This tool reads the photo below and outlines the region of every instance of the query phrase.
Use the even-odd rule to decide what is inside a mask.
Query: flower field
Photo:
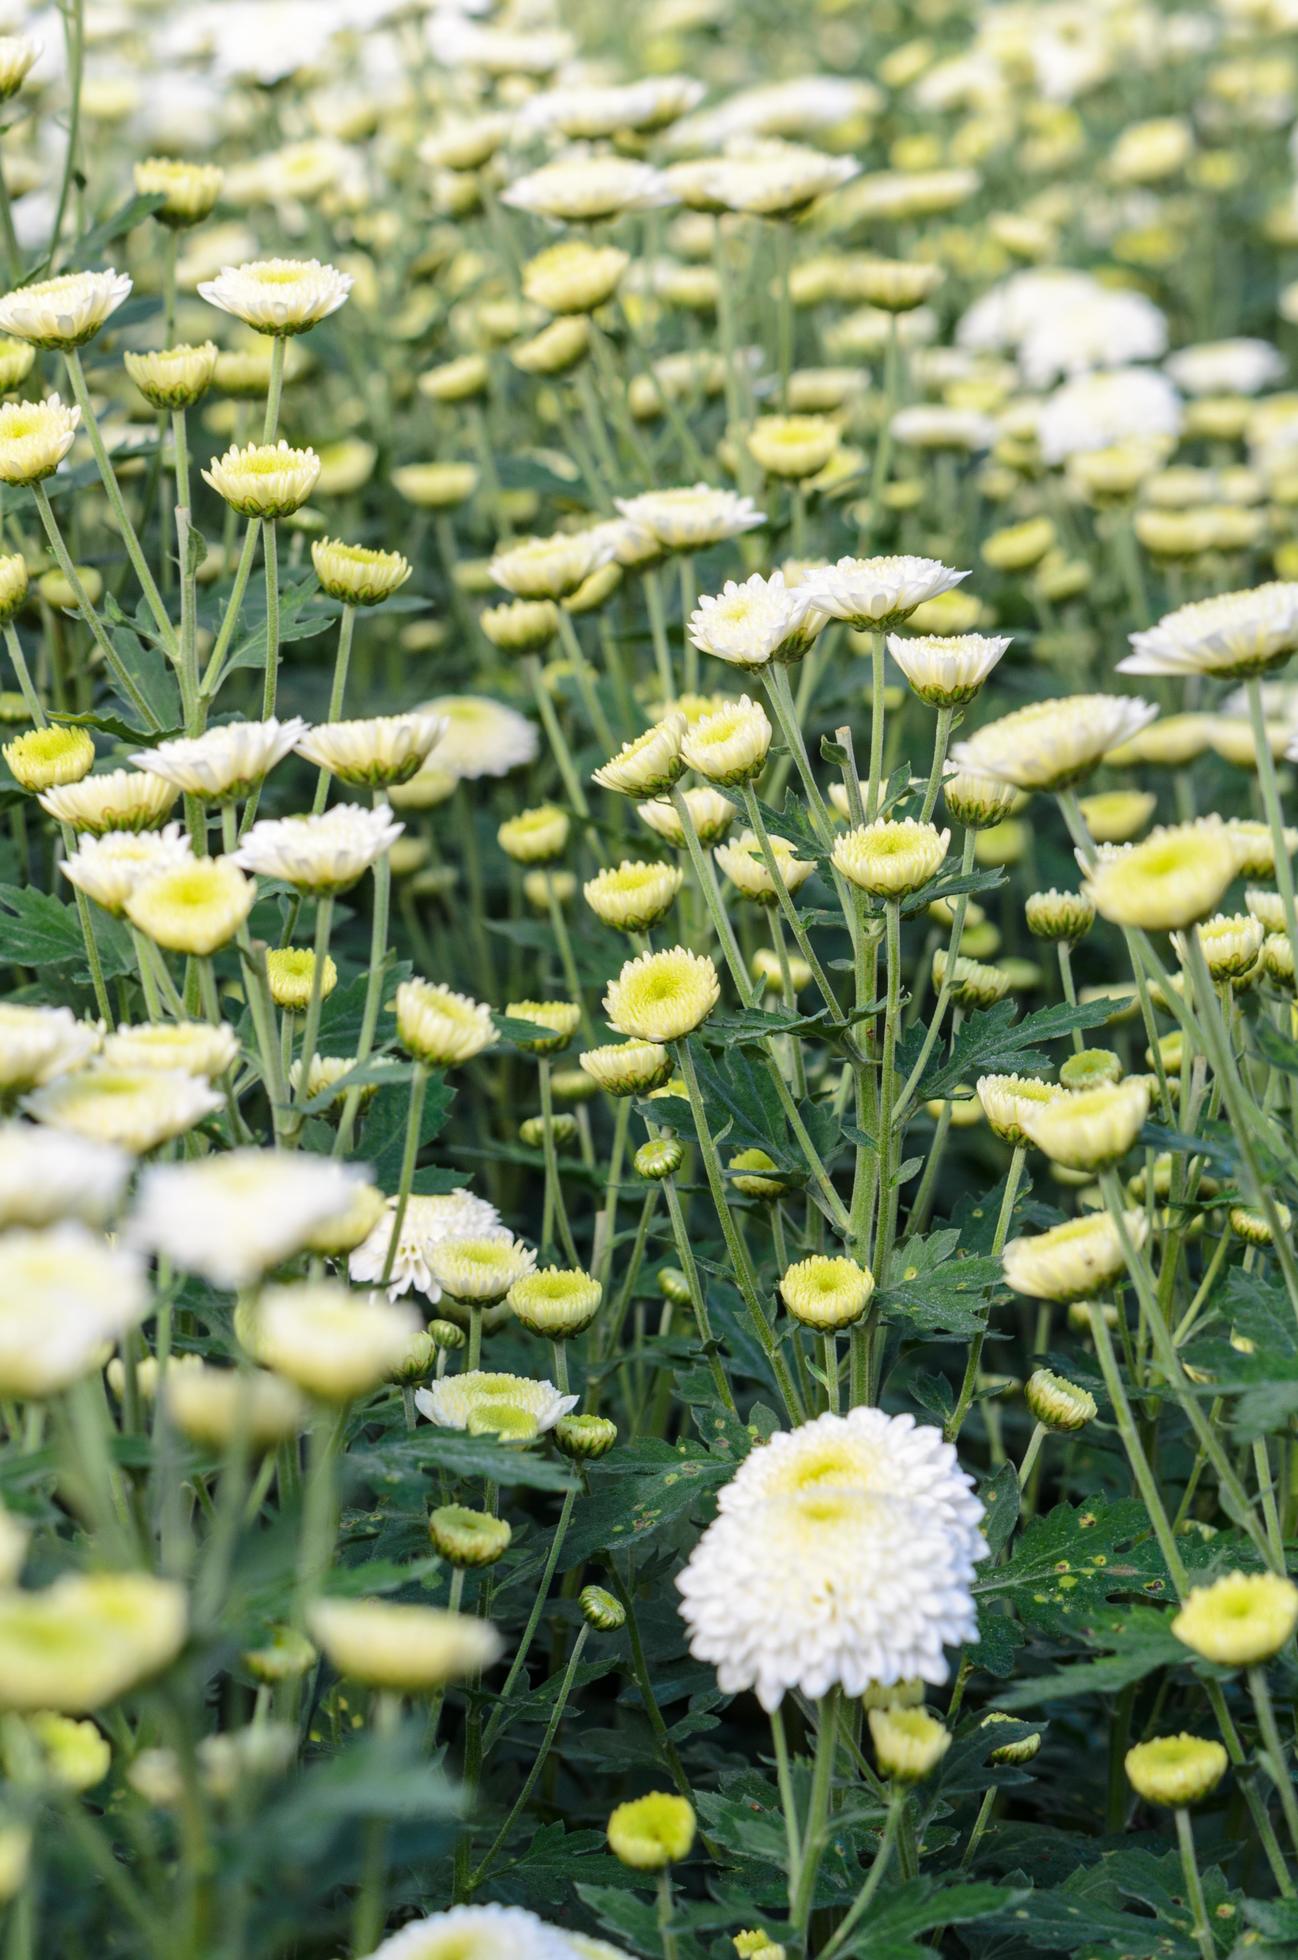
[[[1291,0],[647,0],[0,0],[0,1960],[1258,1960],[1298,1952],[1298,897],[1298,9]]]

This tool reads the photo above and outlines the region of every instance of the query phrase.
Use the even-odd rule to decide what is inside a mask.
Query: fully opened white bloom
[[[351,276],[317,260],[274,258],[225,267],[214,280],[199,282],[198,293],[211,304],[260,332],[278,335],[300,334],[344,305],[354,283]]]
[[[394,1298],[414,1288],[435,1305],[443,1293],[430,1268],[429,1255],[433,1248],[451,1240],[507,1235],[495,1206],[464,1189],[452,1193],[423,1196],[416,1194],[409,1198],[389,1279],[388,1294]],[[395,1215],[395,1198],[386,1214],[349,1258],[349,1272],[353,1282],[375,1284],[381,1280],[386,1263]]]
[[[245,1286],[302,1249],[317,1230],[347,1210],[364,1178],[364,1169],[311,1153],[246,1148],[185,1163],[152,1166],[144,1173],[128,1228],[129,1242],[227,1290]]]
[[[560,222],[585,222],[614,217],[625,212],[659,208],[678,201],[667,177],[653,166],[613,154],[586,155],[577,153],[555,160],[514,181],[501,195],[502,203]]]
[[[100,1047],[102,1028],[77,1020],[69,1009],[0,1002],[0,1089],[8,1091],[33,1088],[82,1067]]]
[[[1061,464],[1073,456],[1134,441],[1157,439],[1171,444],[1179,435],[1183,417],[1182,400],[1172,383],[1158,371],[1146,368],[1122,368],[1076,377],[1062,385],[1043,406],[1036,425],[1042,459],[1049,464]]]
[[[0,1241],[0,1387],[6,1396],[51,1394],[85,1373],[95,1363],[104,1343],[113,1341],[144,1317],[151,1297],[138,1255],[108,1245],[102,1236],[70,1220],[43,1230],[11,1230]]]
[[[954,636],[904,636],[890,633],[887,640],[888,651],[919,697],[931,705],[951,707],[970,700],[976,695],[1011,643],[1011,636],[990,636],[972,633]]]
[[[615,499],[617,509],[632,525],[653,535],[664,549],[690,551],[731,538],[766,523],[765,514],[750,497],[699,482],[693,486],[645,492],[633,497]]]
[[[134,1071],[97,1066],[46,1084],[24,1099],[22,1108],[41,1123],[142,1154],[188,1131],[223,1105],[223,1098],[203,1079],[179,1070],[138,1069]]]
[[[298,716],[284,721],[272,717],[263,721],[239,721],[211,728],[199,737],[173,739],[132,755],[130,760],[139,768],[170,781],[185,793],[217,801],[246,796],[301,739],[308,725]]]
[[[115,916],[121,916],[132,893],[140,883],[165,871],[176,869],[193,858],[189,840],[174,821],[159,831],[111,831],[101,836],[83,835],[74,851],[59,864],[64,877]]]
[[[1143,295],[1106,288],[1092,275],[1060,267],[1019,272],[979,297],[958,323],[957,344],[975,351],[1014,352],[1025,380],[1031,387],[1047,387],[1060,377],[1125,363],[1160,358],[1167,345],[1167,322],[1160,309]]]
[[[409,1923],[381,1943],[370,1960],[573,1960],[578,1951],[566,1935],[523,1908],[496,1904],[458,1906]]]
[[[261,876],[281,879],[303,891],[334,892],[348,889],[390,848],[404,828],[385,803],[371,809],[353,804],[340,804],[320,814],[261,820],[255,824],[230,862]]]
[[[478,1433],[522,1434],[529,1428],[533,1434],[545,1433],[576,1406],[579,1397],[562,1393],[550,1382],[497,1371],[470,1370],[453,1376],[447,1376],[416,1392],[415,1401],[421,1412],[437,1426]]]
[[[108,1067],[125,1070],[154,1069],[176,1070],[213,1080],[234,1066],[241,1049],[235,1030],[227,1024],[182,1021],[123,1025],[104,1039],[103,1058]]]
[[[40,402],[12,401],[0,404],[0,483],[23,484],[43,479],[55,472],[72,447],[80,419],[80,408],[74,404],[66,406],[56,392]]]
[[[790,1690],[818,1699],[835,1686],[856,1697],[872,1682],[888,1685],[913,1678],[939,1684],[950,1674],[946,1650],[975,1636],[976,1614],[970,1588],[974,1567],[967,1534],[944,1523],[935,1507],[849,1484],[824,1482],[721,1514],[705,1533],[677,1582],[693,1658],[714,1665],[723,1693],[754,1689],[764,1709],[775,1709]],[[773,1575],[778,1575],[778,1598],[772,1595]]]
[[[755,573],[743,582],[727,581],[719,595],[703,596],[688,622],[689,638],[697,648],[742,669],[757,670],[773,660],[789,661],[805,654],[827,622],[827,615],[815,606],[806,585],[787,587],[782,572],[777,570],[768,577]]]
[[[525,539],[511,543],[493,556],[489,569],[493,581],[520,599],[557,599],[577,591],[589,574],[612,560],[616,543],[609,526],[597,526],[581,531]]]
[[[922,603],[952,589],[969,575],[929,558],[908,555],[867,558],[841,557],[834,565],[816,569],[803,582],[811,603],[829,615],[863,629],[880,629],[900,623]]]
[[[959,767],[1006,781],[1023,790],[1059,789],[1074,784],[1092,771],[1109,751],[1132,738],[1156,717],[1157,707],[1136,697],[1097,694],[1065,697],[1031,704],[989,724],[952,748],[952,759]]]
[[[1154,627],[1129,635],[1134,652],[1120,663],[1118,671],[1179,677],[1203,674],[1230,678],[1256,673],[1289,657],[1298,647],[1298,581],[1272,581],[1250,590],[1220,594],[1179,607],[1161,618]]]
[[[128,1153],[115,1146],[21,1122],[0,1125],[0,1231],[15,1225],[38,1227],[72,1216],[90,1224],[103,1224],[117,1208],[133,1163]]]
[[[425,703],[425,710],[446,721],[446,728],[438,743],[434,765],[459,779],[474,780],[486,776],[501,776],[534,760],[540,746],[535,724],[523,714],[489,697],[470,695],[444,695]]]
[[[832,1485],[903,1500],[934,1511],[945,1528],[957,1535],[971,1561],[986,1555],[980,1532],[985,1507],[974,1491],[972,1478],[960,1468],[956,1451],[936,1427],[917,1423],[909,1413],[890,1417],[878,1408],[858,1407],[843,1416],[827,1413],[792,1430],[776,1432],[766,1444],[753,1450],[718,1496],[719,1509],[726,1513],[751,1511],[773,1497],[786,1497]]]
[[[434,749],[447,727],[446,719],[426,710],[414,710],[407,713],[319,724],[298,734],[296,751],[352,786],[388,786],[410,781]]]
[[[0,297],[0,331],[39,347],[49,349],[74,349],[89,340],[128,296],[133,286],[130,276],[110,268],[101,272],[70,272],[24,287]]]
[[[1278,349],[1269,342],[1258,338],[1238,337],[1218,341],[1201,343],[1177,350],[1166,358],[1163,366],[1179,389],[1190,396],[1253,395],[1283,378],[1285,362]]]

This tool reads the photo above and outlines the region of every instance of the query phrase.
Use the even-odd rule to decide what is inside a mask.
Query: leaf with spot
[[[992,1294],[1001,1286],[1001,1261],[988,1255],[966,1255],[959,1230],[946,1228],[907,1241],[893,1257],[894,1278],[876,1294],[876,1310],[886,1319],[911,1330],[938,1332],[952,1336],[971,1336],[983,1328]]]
[[[733,1461],[713,1457],[694,1445],[645,1440],[629,1445],[589,1467],[591,1497],[579,1506],[564,1546],[562,1567],[566,1570],[599,1553],[611,1554],[636,1549],[666,1528],[708,1507],[717,1489],[733,1474]]]

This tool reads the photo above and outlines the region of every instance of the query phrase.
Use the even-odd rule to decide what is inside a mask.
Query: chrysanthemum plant
[[[1158,11],[929,9],[919,40],[905,9],[596,9],[371,7],[206,8],[196,29],[65,0],[47,46],[0,36],[6,139],[0,183],[0,622],[7,836],[0,850],[0,1934],[8,1960],[86,1953],[164,1960],[890,1960],[893,1955],[1281,1953],[1298,1942],[1298,1801],[1294,1786],[1298,1363],[1295,697],[1284,668],[1298,647],[1292,160],[1293,81],[1279,5]]]

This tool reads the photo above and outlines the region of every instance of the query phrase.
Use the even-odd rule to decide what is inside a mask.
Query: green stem
[[[467,1889],[471,1894],[481,1884],[531,1795],[539,1778],[554,1742],[569,1699],[577,1671],[590,1631],[589,1624],[583,1624],[578,1634],[542,1740],[516,1799],[484,1858],[470,1876]]]
[[[958,1438],[976,1391],[979,1369],[987,1330],[985,1325],[976,1334],[970,1348],[956,1406],[946,1426],[944,1438],[953,1444]],[[1026,1157],[1027,1145],[1023,1143],[1016,1146],[1012,1155],[992,1244],[992,1256],[999,1257],[1005,1245]]]
[[[85,378],[79,351],[74,348],[65,351],[65,362],[75,398],[81,410],[82,424],[89,438],[101,479],[129,558],[159,634],[169,654],[175,659],[178,652],[177,636],[125,505],[98,423]]]
[[[38,481],[30,485],[36,506],[56,560],[75,598],[79,612],[120,689],[136,709],[151,732],[160,732],[162,725],[103,629],[69,553],[43,483]]]
[[[396,1202],[392,1216],[392,1227],[379,1284],[382,1290],[389,1285],[411,1192],[415,1167],[419,1152],[422,1117],[429,1071],[421,1061],[414,1061],[411,1080],[400,1178]]]
[[[1276,1787],[1292,1849],[1298,1854],[1298,1800],[1277,1721],[1264,1666],[1253,1666],[1248,1671],[1249,1688],[1266,1754],[1266,1767],[1271,1780]]]

